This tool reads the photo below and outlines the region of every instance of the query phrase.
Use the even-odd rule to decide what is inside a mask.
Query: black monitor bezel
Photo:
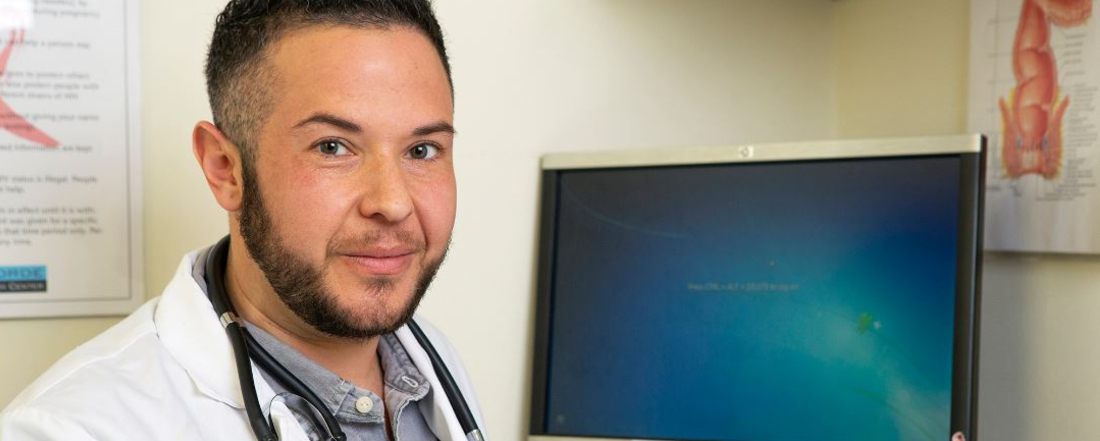
[[[954,156],[960,158],[959,211],[955,322],[953,357],[951,431],[964,433],[970,441],[977,441],[978,366],[981,277],[983,243],[984,189],[986,166],[986,138],[981,136],[979,151],[945,154],[915,154],[906,157]],[[531,436],[574,436],[611,439],[619,438],[613,436],[548,433],[546,422],[549,353],[554,271],[553,264],[556,259],[555,239],[557,235],[558,184],[561,173],[568,170],[552,169],[542,171],[536,298],[529,431]],[[593,167],[585,170],[633,168],[682,167],[692,165],[680,165],[627,167]],[[773,162],[812,162],[863,159],[857,158],[816,159]]]

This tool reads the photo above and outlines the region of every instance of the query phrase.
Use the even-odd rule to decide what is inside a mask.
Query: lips
[[[403,272],[412,264],[415,254],[414,250],[399,248],[392,249],[382,249],[358,251],[341,255],[344,260],[357,270],[372,275],[395,275]]]

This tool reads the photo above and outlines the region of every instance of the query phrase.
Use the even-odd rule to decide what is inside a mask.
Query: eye
[[[328,156],[340,156],[348,154],[348,150],[344,143],[338,140],[328,139],[330,140],[323,140],[315,144],[314,148],[322,154]]]
[[[433,159],[439,152],[439,147],[428,143],[419,143],[409,149],[409,156],[414,159]]]

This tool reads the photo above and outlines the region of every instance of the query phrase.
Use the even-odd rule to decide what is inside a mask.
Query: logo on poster
[[[0,293],[33,292],[45,292],[47,289],[47,271],[46,266],[0,266]]]

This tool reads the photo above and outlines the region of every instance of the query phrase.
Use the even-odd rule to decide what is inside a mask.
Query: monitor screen
[[[944,441],[959,427],[960,405],[971,410],[968,378],[956,378],[960,362],[972,371],[972,353],[958,354],[960,316],[969,339],[976,290],[977,241],[980,159],[974,153],[842,157],[619,167],[583,167],[546,171],[543,221],[553,227],[544,232],[540,313],[532,428],[533,434],[604,438],[766,441]]]

